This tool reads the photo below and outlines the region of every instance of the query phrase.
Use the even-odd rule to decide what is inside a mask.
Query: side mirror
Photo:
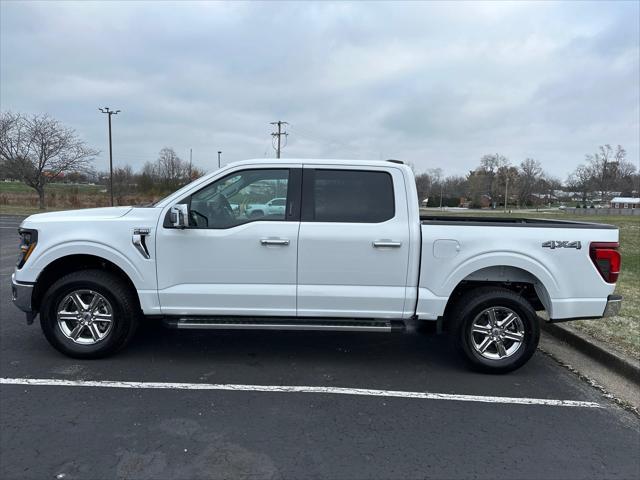
[[[184,228],[189,226],[188,213],[188,206],[185,204],[178,204],[171,207],[170,214],[170,219],[171,223],[174,228]]]

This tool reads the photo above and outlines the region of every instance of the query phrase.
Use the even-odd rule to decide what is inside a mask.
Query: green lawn
[[[93,195],[105,190],[105,186],[100,185],[76,184],[50,183],[45,188],[45,192],[50,193],[72,193]],[[21,182],[0,182],[0,193],[13,193],[17,194],[30,193],[36,194],[35,190]]]

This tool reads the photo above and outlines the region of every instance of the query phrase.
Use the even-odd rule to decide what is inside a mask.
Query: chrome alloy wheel
[[[476,352],[486,359],[499,360],[513,356],[523,345],[525,333],[522,319],[511,309],[504,307],[490,307],[480,312],[474,319],[471,327],[470,336],[471,343]]]
[[[57,312],[57,322],[61,332],[75,343],[83,345],[93,345],[104,339],[111,331],[113,324],[113,310],[111,305],[104,296],[94,291],[85,289],[83,290],[76,290],[65,296],[58,305]]]

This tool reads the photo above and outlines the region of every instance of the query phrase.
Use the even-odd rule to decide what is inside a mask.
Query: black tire
[[[539,341],[540,331],[539,322],[535,311],[526,299],[520,295],[508,289],[496,287],[480,287],[463,294],[456,302],[450,314],[452,338],[458,350],[471,367],[476,370],[488,373],[506,373],[519,368],[527,362],[535,352]],[[483,355],[474,345],[474,338],[482,339],[484,334],[477,334],[473,339],[471,332],[473,323],[477,316],[491,307],[512,310],[521,320],[524,337],[519,346],[511,355],[503,358],[486,358],[486,355],[493,355],[492,350],[487,350]],[[489,342],[490,347],[494,347],[499,357],[497,342]],[[513,341],[506,339],[502,345],[514,345]]]
[[[141,315],[139,305],[135,294],[127,284],[118,277],[110,272],[99,270],[81,270],[64,276],[55,282],[45,293],[41,304],[40,315],[40,324],[45,336],[51,345],[59,351],[71,357],[86,359],[104,357],[114,353],[125,346],[135,334]],[[96,292],[109,302],[112,312],[112,325],[105,337],[93,344],[78,344],[64,334],[57,320],[57,313],[60,303],[71,293],[79,290],[88,290]]]
[[[255,210],[250,213],[250,218],[255,218],[262,217],[264,216],[264,212],[261,210]]]

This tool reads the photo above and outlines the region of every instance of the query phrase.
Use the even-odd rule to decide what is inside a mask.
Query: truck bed
[[[442,313],[451,294],[462,282],[477,281],[533,284],[551,319],[601,317],[607,302],[607,296],[614,293],[615,283],[606,283],[590,256],[592,243],[606,243],[617,244],[619,240],[617,228],[611,225],[563,220],[508,217],[495,217],[487,215],[467,216],[421,215],[421,255],[417,314],[419,318],[431,319]]]
[[[567,228],[590,229],[616,229],[617,227],[613,225],[587,222],[581,222],[565,220],[524,218],[518,217],[469,216],[439,215],[420,215],[420,220],[422,225],[457,225],[480,226],[519,227]]]

